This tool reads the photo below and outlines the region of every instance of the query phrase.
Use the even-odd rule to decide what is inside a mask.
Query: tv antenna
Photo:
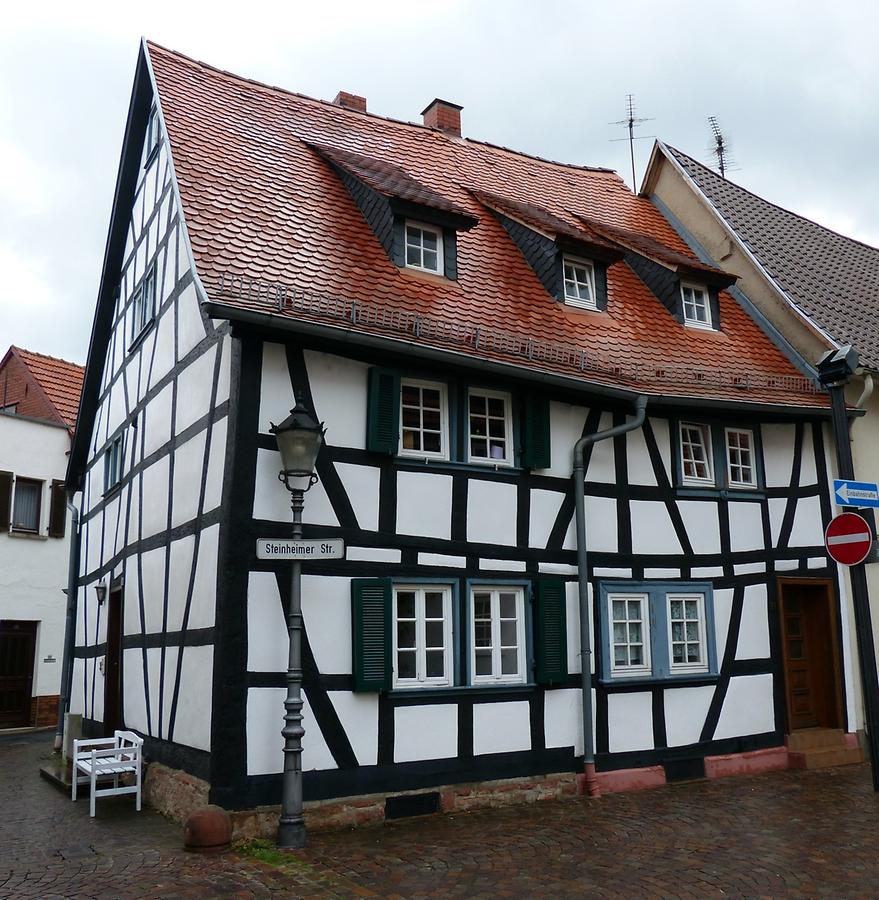
[[[645,122],[654,120],[651,118],[637,117],[635,114],[635,107],[633,95],[627,93],[626,114],[626,118],[609,124],[620,126],[627,126],[628,130],[628,138],[611,139],[613,142],[627,140],[629,142],[633,184],[633,192],[637,191],[635,168],[634,147],[634,140],[639,139],[646,139],[654,136],[652,135],[647,135],[635,137],[634,132],[634,128]]]
[[[708,121],[711,128],[713,143],[711,149],[711,153],[716,159],[721,177],[725,179],[727,170],[731,168],[732,161],[729,143],[722,132],[715,116],[709,116]]]

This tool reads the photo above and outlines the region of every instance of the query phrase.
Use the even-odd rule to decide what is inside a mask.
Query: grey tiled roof
[[[829,336],[841,343],[852,343],[860,352],[862,365],[879,369],[879,249],[841,235],[765,200],[729,181],[680,151],[665,144],[666,150],[684,169],[728,224],[793,303]]]

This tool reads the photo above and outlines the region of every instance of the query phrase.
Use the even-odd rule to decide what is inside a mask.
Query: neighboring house
[[[774,204],[737,185],[673,147],[657,141],[640,191],[661,209],[703,261],[711,262],[739,276],[734,294],[801,370],[810,375],[824,351],[851,343],[859,350],[861,366],[847,390],[847,400],[867,412],[851,424],[852,450],[857,478],[879,483],[879,392],[874,392],[874,378],[879,368],[879,249],[844,236]],[[867,565],[867,576],[871,597],[879,597],[879,566]],[[879,639],[879,605],[872,605],[874,636]],[[836,468],[835,454],[830,463]]]
[[[66,607],[63,589],[67,588],[69,529],[64,480],[81,391],[84,370],[81,366],[12,346],[0,362],[0,728],[54,725],[57,719]]]
[[[82,533],[72,707],[92,734],[121,723],[142,733],[166,798],[174,792],[240,810],[280,802],[289,565],[256,559],[255,539],[290,535],[289,495],[278,481],[279,457],[269,424],[283,420],[298,395],[328,427],[316,484],[305,497],[305,536],[344,538],[347,559],[304,564],[304,785],[306,801],[360,800],[351,820],[382,814],[388,795],[423,793],[408,809],[471,804],[479,799],[574,791],[592,741],[600,789],[789,764],[786,736],[810,725],[857,731],[849,616],[821,539],[829,510],[827,400],[773,345],[725,289],[734,278],[698,260],[652,204],[633,195],[612,171],[555,163],[460,136],[460,106],[434,100],[419,126],[368,114],[365,99],[341,93],[332,104],[247,81],[145,42],[137,68],[68,484],[82,493]],[[644,426],[593,445],[585,457],[587,571],[578,573],[572,459],[579,438],[624,423],[647,398]],[[594,676],[592,721],[582,713],[578,574],[591,591],[583,612]],[[807,663],[796,656],[796,628],[816,632],[815,653]],[[786,680],[786,664],[808,682]]]

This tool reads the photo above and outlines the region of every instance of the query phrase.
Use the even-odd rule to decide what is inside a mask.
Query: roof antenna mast
[[[634,145],[634,139],[644,139],[653,136],[640,136],[637,138],[634,135],[634,128],[648,121],[652,121],[651,118],[636,117],[633,93],[627,94],[626,113],[626,118],[609,124],[620,126],[626,126],[628,129],[628,138],[614,139],[614,141],[625,140],[629,141],[633,184],[632,185],[633,192],[637,191],[635,168]]]
[[[711,116],[707,118],[712,131],[713,145],[711,151],[717,161],[718,166],[721,177],[725,179],[725,174],[731,163],[729,142],[724,137],[716,118],[717,117]]]

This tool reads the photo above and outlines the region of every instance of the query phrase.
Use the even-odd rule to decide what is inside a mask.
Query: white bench
[[[136,810],[141,810],[142,738],[130,731],[115,731],[113,737],[89,740],[75,740],[74,747],[72,781],[72,800],[76,802],[78,785],[88,783],[90,787],[90,816],[94,818],[96,797],[136,793]],[[133,776],[133,785],[119,786],[120,776]],[[98,788],[98,782],[104,783],[112,779],[112,787]]]

